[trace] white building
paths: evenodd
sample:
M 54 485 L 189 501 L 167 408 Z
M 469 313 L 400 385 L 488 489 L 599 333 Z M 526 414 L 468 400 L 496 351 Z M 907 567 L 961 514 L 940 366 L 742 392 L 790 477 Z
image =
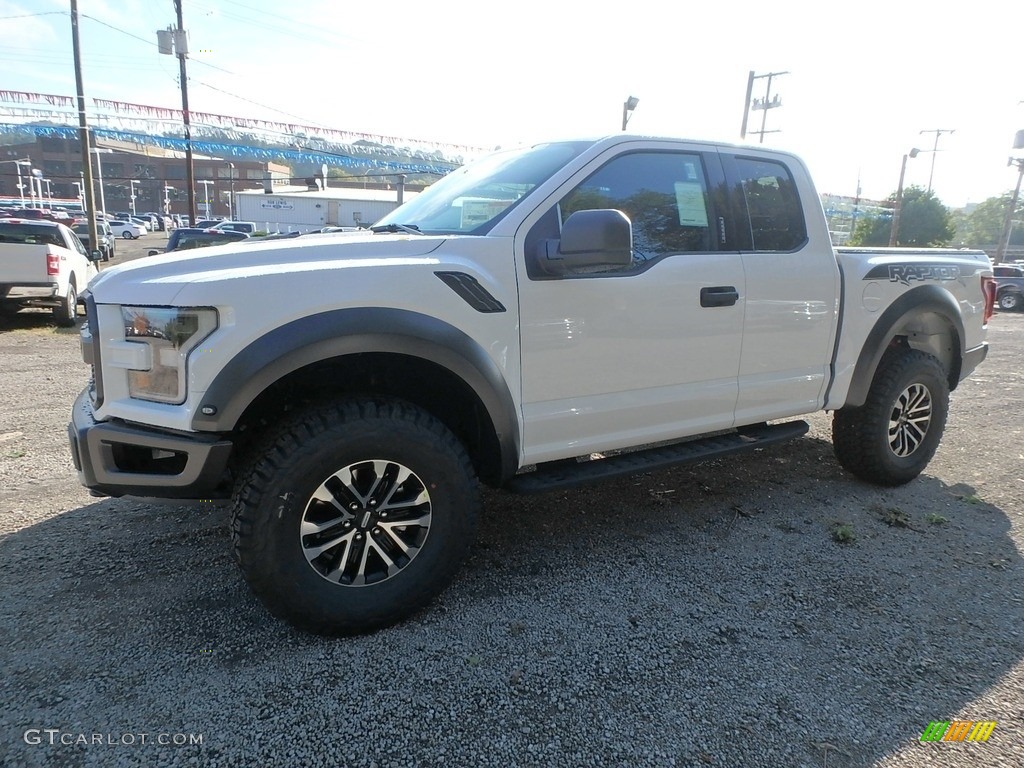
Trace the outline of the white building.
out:
M 370 226 L 398 206 L 398 191 L 341 187 L 311 190 L 306 187 L 276 187 L 271 194 L 261 191 L 246 191 L 236 193 L 236 220 L 256 222 L 258 228 L 271 232 L 312 231 L 329 226 Z M 404 201 L 415 197 L 418 193 L 404 190 Z

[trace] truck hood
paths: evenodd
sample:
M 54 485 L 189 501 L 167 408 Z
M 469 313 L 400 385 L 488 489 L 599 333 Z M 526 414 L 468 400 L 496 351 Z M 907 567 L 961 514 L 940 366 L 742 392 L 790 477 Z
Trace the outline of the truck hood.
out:
M 179 251 L 148 257 L 105 269 L 90 282 L 88 288 L 97 302 L 113 304 L 138 304 L 172 306 L 183 289 L 193 283 L 242 279 L 270 274 L 366 267 L 386 268 L 417 263 L 441 245 L 447 238 L 401 234 L 367 234 L 331 233 L 262 242 L 254 239 L 215 246 Z

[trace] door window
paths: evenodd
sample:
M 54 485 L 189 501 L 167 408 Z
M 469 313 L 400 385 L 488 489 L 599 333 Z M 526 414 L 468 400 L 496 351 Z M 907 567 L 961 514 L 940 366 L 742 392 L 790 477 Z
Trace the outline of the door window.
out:
M 561 200 L 558 209 L 561 224 L 576 210 L 615 209 L 622 211 L 631 221 L 634 247 L 634 268 L 665 255 L 713 250 L 713 243 L 707 179 L 702 158 L 699 154 L 664 152 L 638 152 L 619 156 L 607 163 Z

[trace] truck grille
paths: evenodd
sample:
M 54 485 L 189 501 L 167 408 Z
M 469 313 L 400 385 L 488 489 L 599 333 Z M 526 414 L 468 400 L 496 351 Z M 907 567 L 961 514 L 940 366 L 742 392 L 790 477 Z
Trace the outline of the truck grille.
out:
M 84 299 L 86 310 L 86 323 L 82 326 L 80 334 L 83 358 L 91 368 L 91 375 L 88 387 L 91 399 L 94 407 L 99 407 L 103 401 L 102 370 L 98 329 L 98 316 L 94 300 L 90 293 L 86 293 Z

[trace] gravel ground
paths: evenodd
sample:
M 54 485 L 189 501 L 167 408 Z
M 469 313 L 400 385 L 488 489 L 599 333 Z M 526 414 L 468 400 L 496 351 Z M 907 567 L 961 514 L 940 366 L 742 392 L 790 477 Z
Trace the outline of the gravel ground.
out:
M 1018 766 L 1024 763 L 1024 639 L 1021 635 L 1024 484 L 1021 417 L 1024 314 L 1001 314 L 990 329 L 990 359 L 954 393 L 947 435 L 927 473 L 906 487 L 883 491 L 843 474 L 832 458 L 827 416 L 814 416 L 809 436 L 775 449 L 576 491 L 525 497 L 487 491 L 478 545 L 452 587 L 416 618 L 370 636 L 333 640 L 302 635 L 268 616 L 243 584 L 230 552 L 225 508 L 91 498 L 77 483 L 67 451 L 65 428 L 71 402 L 86 380 L 75 331 L 53 329 L 45 312 L 22 313 L 0 328 L 0 766 L 729 766 Z M 997 720 L 988 743 L 922 744 L 918 739 L 931 720 Z M 159 239 L 153 235 L 133 246 L 140 253 Z M 132 246 L 119 243 L 119 260 Z

